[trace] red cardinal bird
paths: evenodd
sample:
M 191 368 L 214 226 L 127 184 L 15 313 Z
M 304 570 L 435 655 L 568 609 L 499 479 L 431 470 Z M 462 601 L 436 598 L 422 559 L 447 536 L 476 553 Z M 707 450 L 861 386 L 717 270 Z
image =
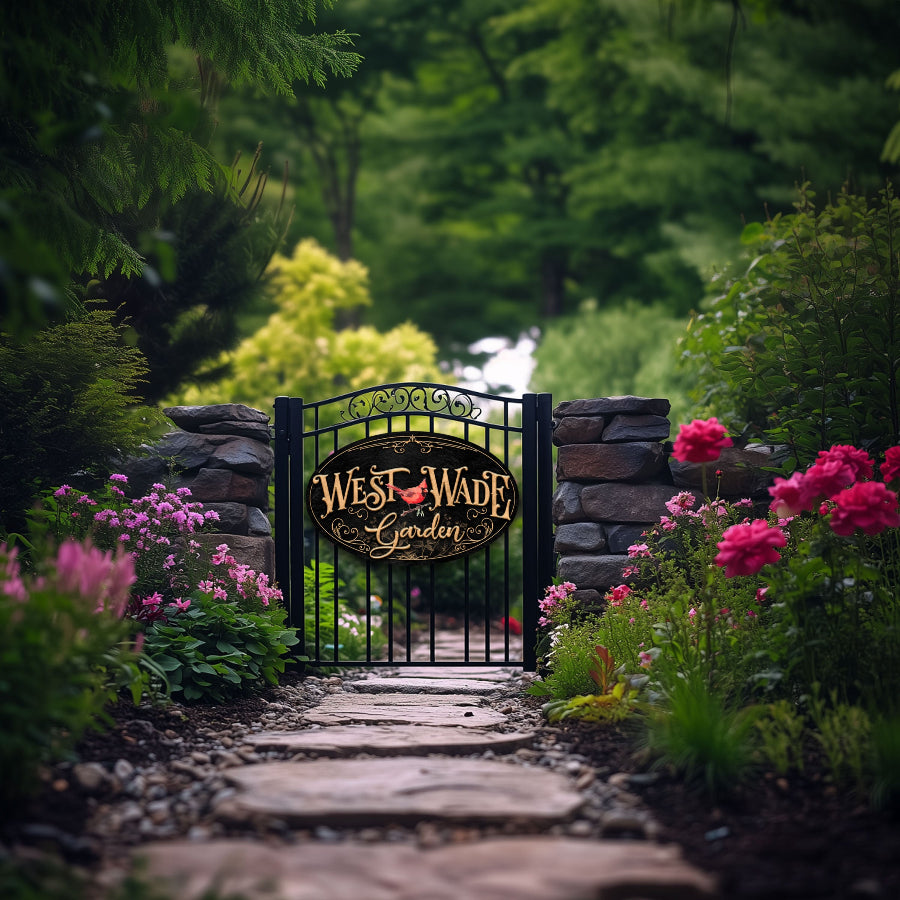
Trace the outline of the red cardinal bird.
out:
M 401 489 L 391 484 L 387 484 L 387 487 L 396 492 L 403 501 L 411 508 L 420 504 L 425 500 L 425 495 L 428 490 L 426 486 L 427 482 L 424 478 L 421 483 L 413 488 Z M 422 509 L 416 509 L 416 515 L 425 515 Z

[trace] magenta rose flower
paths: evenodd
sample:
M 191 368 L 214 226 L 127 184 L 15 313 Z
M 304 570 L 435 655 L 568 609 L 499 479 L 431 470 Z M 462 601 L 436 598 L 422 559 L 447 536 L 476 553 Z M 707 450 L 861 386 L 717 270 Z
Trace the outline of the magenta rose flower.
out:
M 684 462 L 702 463 L 715 461 L 719 458 L 722 449 L 733 446 L 732 440 L 725 435 L 725 428 L 718 421 L 715 416 L 705 420 L 694 419 L 690 424 L 681 424 L 674 444 L 673 455 L 675 459 Z
M 898 495 L 887 488 L 880 482 L 860 482 L 839 493 L 833 498 L 835 506 L 831 514 L 830 524 L 833 531 L 840 536 L 850 536 L 857 528 L 867 535 L 875 535 L 887 528 L 900 526 L 900 513 L 898 513 Z
M 717 543 L 719 552 L 715 560 L 716 565 L 724 567 L 726 577 L 756 574 L 765 564 L 776 562 L 781 558 L 776 548 L 786 546 L 787 540 L 785 534 L 780 528 L 771 526 L 764 520 L 758 519 L 751 522 L 734 525 L 723 531 L 722 540 Z
M 856 480 L 871 479 L 873 475 L 874 462 L 866 451 L 849 445 L 834 445 L 828 450 L 818 452 L 816 464 L 832 461 L 839 461 L 850 470 L 850 476 L 848 484 Z
M 855 480 L 853 467 L 840 458 L 831 458 L 821 459 L 808 469 L 805 476 L 805 480 L 810 489 L 814 492 L 814 496 L 822 496 L 829 499 L 852 484 Z
M 881 474 L 885 482 L 888 483 L 900 479 L 900 446 L 888 448 L 885 454 L 885 461 L 881 464 L 880 469 Z
M 773 499 L 769 508 L 782 518 L 796 515 L 804 511 L 810 511 L 819 492 L 815 486 L 807 480 L 806 476 L 798 472 L 794 472 L 788 479 L 776 477 L 773 485 L 768 490 Z

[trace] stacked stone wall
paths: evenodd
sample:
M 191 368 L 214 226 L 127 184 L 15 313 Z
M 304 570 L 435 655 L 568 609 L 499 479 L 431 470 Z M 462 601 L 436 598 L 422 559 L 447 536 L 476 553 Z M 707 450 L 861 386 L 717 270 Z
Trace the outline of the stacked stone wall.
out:
M 148 491 L 153 483 L 173 481 L 174 487 L 189 487 L 192 501 L 202 501 L 204 509 L 215 510 L 219 515 L 218 532 L 198 535 L 197 539 L 208 548 L 227 543 L 236 559 L 274 578 L 274 545 L 268 516 L 270 479 L 274 465 L 269 417 L 266 413 L 238 404 L 220 404 L 211 406 L 169 407 L 162 411 L 177 427 L 147 449 L 145 454 L 128 462 L 124 468 L 133 495 L 138 496 Z
M 599 605 L 606 590 L 622 581 L 629 545 L 640 542 L 644 531 L 668 514 L 665 503 L 675 494 L 685 489 L 702 498 L 702 466 L 673 459 L 669 400 L 628 396 L 564 401 L 553 410 L 553 441 L 557 448 L 556 474 L 558 485 L 552 500 L 558 576 L 577 585 L 577 599 L 586 604 Z M 762 503 L 769 499 L 766 489 L 773 478 L 764 468 L 773 464 L 772 448 L 758 445 L 724 450 L 718 462 L 708 465 L 708 487 L 726 500 L 746 497 Z

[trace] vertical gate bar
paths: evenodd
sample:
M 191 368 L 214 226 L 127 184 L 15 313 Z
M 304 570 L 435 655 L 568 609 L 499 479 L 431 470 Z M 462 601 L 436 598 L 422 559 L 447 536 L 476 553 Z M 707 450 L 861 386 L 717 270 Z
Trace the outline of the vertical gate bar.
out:
M 337 543 L 333 543 L 332 561 L 333 567 L 332 608 L 333 619 L 332 636 L 333 651 L 332 656 L 335 663 L 339 661 L 340 650 L 339 637 L 339 558 L 339 548 Z M 335 428 L 332 432 L 333 451 L 336 453 L 338 449 L 338 432 Z
M 388 662 L 394 662 L 394 599 L 389 590 L 386 599 L 388 605 L 387 609 L 388 617 Z
M 504 658 L 505 662 L 510 662 L 510 632 L 509 628 L 510 610 L 510 528 L 508 527 L 504 532 L 503 598 L 504 615 L 506 622 L 506 626 L 504 630 Z M 509 448 L 509 416 L 510 400 L 505 400 L 503 405 L 504 445 L 504 454 L 503 461 L 506 468 L 510 471 Z
M 485 650 L 485 663 L 490 662 L 491 620 L 491 595 L 490 591 L 491 587 L 490 572 L 490 543 L 484 549 L 484 618 L 485 636 L 484 640 Z M 484 428 L 484 447 L 487 452 L 490 452 L 490 432 L 489 428 Z
M 289 402 L 289 442 L 291 450 L 289 482 L 291 486 L 291 497 L 289 505 L 290 524 L 289 528 L 290 548 L 289 552 L 291 577 L 295 587 L 292 604 L 296 608 L 300 621 L 301 647 L 305 647 L 306 636 L 305 616 L 304 560 L 305 506 L 303 497 L 305 477 L 304 467 L 303 414 L 304 406 L 302 398 L 291 398 Z
M 553 545 L 552 522 L 553 469 L 552 456 L 552 394 L 542 392 L 538 397 L 538 490 L 538 586 L 540 590 L 551 583 L 555 571 Z
M 314 598 L 314 618 L 315 648 L 313 656 L 316 661 L 321 661 L 321 637 L 320 614 L 321 593 L 320 582 L 321 553 L 320 532 L 316 528 L 315 533 L 315 568 L 314 573 L 315 579 Z M 314 445 L 314 467 L 318 467 L 320 456 L 319 413 L 319 406 L 314 407 L 313 426 L 315 432 Z
M 539 593 L 538 530 L 538 503 L 539 495 L 537 482 L 537 394 L 523 394 L 522 423 L 522 500 L 523 522 L 523 666 L 526 671 L 536 671 L 537 607 Z
M 274 504 L 275 530 L 275 579 L 282 592 L 284 605 L 288 614 L 288 625 L 293 628 L 297 627 L 291 604 L 290 559 L 290 527 L 289 510 L 290 496 L 289 473 L 289 419 L 288 412 L 289 398 L 279 395 L 274 402 L 274 447 L 275 463 L 273 472 L 275 492 Z
M 430 597 L 431 615 L 430 654 L 430 661 L 434 663 L 436 658 L 435 637 L 435 607 L 436 585 L 436 571 L 435 564 L 431 563 L 429 568 L 430 570 Z
M 470 598 L 470 583 L 469 579 L 470 573 L 470 556 L 466 555 L 463 559 L 464 585 L 464 660 L 467 664 L 470 660 L 470 635 L 471 621 Z M 464 422 L 464 440 L 469 441 L 469 423 L 468 420 Z
M 410 661 L 411 655 L 411 617 L 410 613 L 411 607 L 411 594 L 412 586 L 411 581 L 412 575 L 410 566 L 406 566 L 404 572 L 405 594 L 406 599 L 407 631 L 407 650 L 406 648 L 407 661 Z
M 371 577 L 371 561 L 367 557 L 365 565 L 365 584 L 366 606 L 366 662 L 372 662 L 372 605 L 371 600 L 372 596 Z M 366 438 L 370 437 L 370 421 L 366 420 L 364 431 Z

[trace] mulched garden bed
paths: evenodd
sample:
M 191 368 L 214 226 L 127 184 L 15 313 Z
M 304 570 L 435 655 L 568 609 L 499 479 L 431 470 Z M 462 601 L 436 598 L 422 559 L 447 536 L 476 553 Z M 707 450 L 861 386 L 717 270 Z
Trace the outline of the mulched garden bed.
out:
M 682 845 L 686 860 L 719 877 L 723 898 L 900 898 L 900 815 L 875 812 L 854 795 L 839 794 L 823 775 L 820 761 L 812 750 L 804 764 L 804 775 L 783 779 L 766 772 L 729 796 L 712 800 L 688 789 L 664 770 L 648 783 L 630 783 L 628 789 L 642 798 L 662 827 L 660 839 Z M 648 767 L 634 750 L 634 741 L 623 728 L 570 722 L 560 726 L 560 740 L 610 772 L 647 773 Z

